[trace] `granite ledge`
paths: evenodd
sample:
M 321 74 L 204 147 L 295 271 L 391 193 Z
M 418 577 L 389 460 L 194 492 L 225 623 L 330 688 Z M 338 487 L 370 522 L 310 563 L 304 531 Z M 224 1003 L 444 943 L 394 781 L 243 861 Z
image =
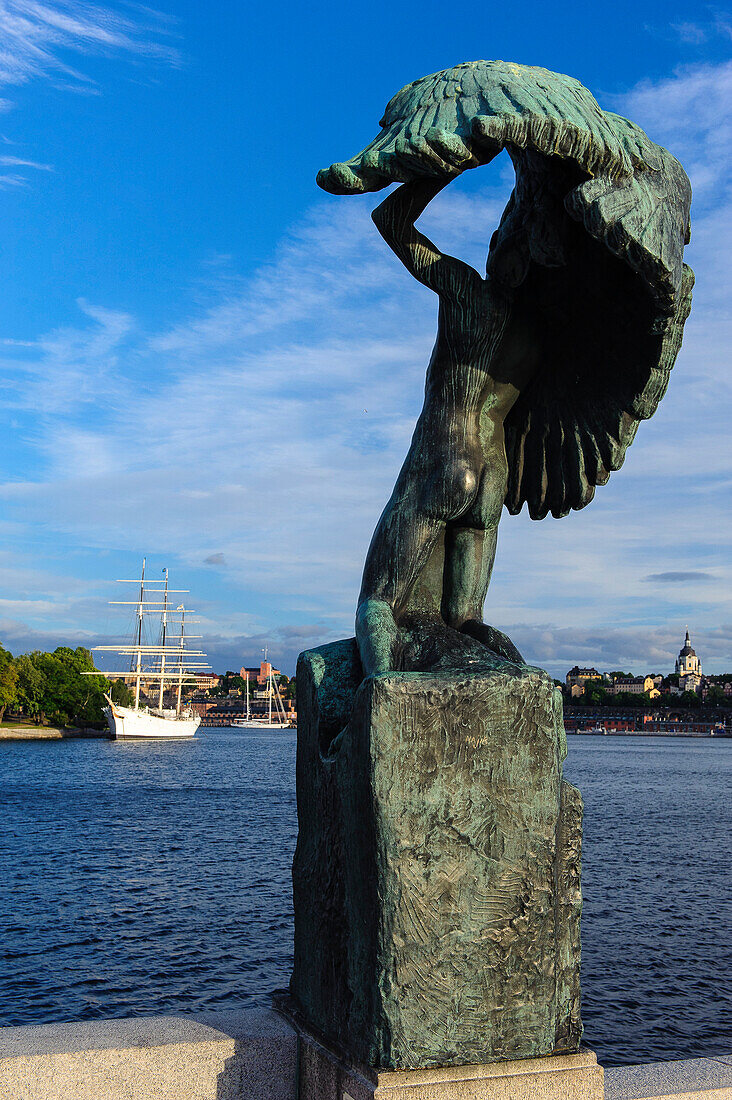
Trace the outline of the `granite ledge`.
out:
M 268 1100 L 297 1100 L 297 1035 L 287 1022 L 273 1010 L 259 1008 L 181 1015 L 73 1022 L 0 1028 L 0 1094 L 4 1100 Z M 718 1057 L 609 1068 L 605 1070 L 605 1100 L 732 1100 L 732 1054 Z M 462 1070 L 469 1088 L 469 1072 Z
M 237 1011 L 200 1013 L 188 1016 L 160 1016 L 0 1028 L 0 1095 L 3 1100 L 295 1100 L 297 1075 L 297 1037 L 284 1020 L 270 1009 L 256 1008 Z
M 694 1100 L 732 1100 L 732 1055 L 715 1058 L 704 1058 L 625 1066 L 605 1069 L 605 1100 L 680 1100 L 684 1097 Z

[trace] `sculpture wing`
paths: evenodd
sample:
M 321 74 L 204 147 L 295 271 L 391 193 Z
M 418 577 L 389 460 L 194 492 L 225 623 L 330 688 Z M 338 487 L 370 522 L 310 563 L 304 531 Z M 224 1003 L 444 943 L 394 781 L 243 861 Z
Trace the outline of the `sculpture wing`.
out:
M 541 287 L 538 279 L 527 279 L 520 292 L 543 294 L 545 308 L 551 305 L 559 310 L 552 318 L 544 317 L 543 365 L 505 420 L 505 433 L 509 475 L 505 504 L 511 514 L 517 514 L 526 502 L 532 519 L 542 519 L 549 513 L 558 518 L 591 502 L 597 485 L 606 484 L 611 472 L 620 468 L 640 422 L 652 416 L 666 390 L 670 372 L 680 348 L 684 323 L 690 310 L 693 273 L 685 264 L 676 307 L 663 333 L 652 331 L 654 311 L 647 308 L 640 287 L 636 287 L 638 308 L 624 310 L 603 301 L 598 293 L 583 293 L 579 273 L 571 288 L 577 295 L 571 304 L 565 280 L 558 277 L 554 288 Z
M 669 376 L 681 346 L 684 324 L 690 312 L 693 272 L 683 262 L 683 248 L 688 239 L 690 184 L 680 165 L 666 150 L 654 145 L 639 128 L 618 116 L 608 116 L 626 142 L 641 150 L 644 164 L 619 181 L 600 174 L 565 191 L 554 159 L 524 151 L 513 153 L 518 183 L 492 242 L 488 266 L 498 271 L 517 250 L 533 260 L 513 294 L 517 309 L 531 318 L 540 346 L 541 368 L 523 392 L 505 422 L 509 480 L 505 506 L 515 515 L 526 502 L 532 518 L 560 517 L 585 506 L 614 470 L 619 469 L 640 423 L 654 414 L 667 388 Z M 561 212 L 556 200 L 564 190 Z
M 479 60 L 416 81 L 399 92 L 387 106 L 378 137 L 351 161 L 335 164 L 317 176 L 321 188 L 341 194 L 378 190 L 392 183 L 428 176 L 452 176 L 490 160 L 505 147 L 516 165 L 516 185 L 490 247 L 488 275 L 509 288 L 519 317 L 524 317 L 537 343 L 541 366 L 505 421 L 509 480 L 505 506 L 514 514 L 527 502 L 531 518 L 558 517 L 585 506 L 622 462 L 640 421 L 651 417 L 666 389 L 690 308 L 693 273 L 683 262 L 683 249 L 689 238 L 690 183 L 679 163 L 632 122 L 603 109 L 577 80 L 539 68 Z
M 639 158 L 639 150 L 618 134 L 589 91 L 577 80 L 542 68 L 495 61 L 479 61 L 462 64 L 416 81 L 399 91 L 386 106 L 379 135 L 358 155 L 345 162 L 336 163 L 318 174 L 317 181 L 322 188 L 334 194 L 353 194 L 379 190 L 393 183 L 426 176 L 455 176 L 467 168 L 489 162 L 505 145 L 539 149 L 551 155 L 574 159 L 592 174 L 602 172 L 616 178 L 628 174 Z

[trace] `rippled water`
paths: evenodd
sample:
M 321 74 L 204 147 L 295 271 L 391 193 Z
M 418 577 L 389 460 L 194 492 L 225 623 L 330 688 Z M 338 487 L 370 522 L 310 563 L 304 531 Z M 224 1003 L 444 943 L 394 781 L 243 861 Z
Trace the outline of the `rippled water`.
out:
M 294 789 L 295 736 L 289 732 L 206 730 L 192 743 L 142 745 L 116 742 L 0 743 L 0 875 L 0 1024 L 25 1023 L 235 1007 L 266 998 L 265 991 L 287 984 L 291 954 L 290 864 L 296 836 Z M 731 1052 L 732 966 L 730 957 L 728 812 L 732 741 L 571 737 L 566 775 L 581 787 L 585 800 L 583 1009 L 587 1041 L 606 1065 Z

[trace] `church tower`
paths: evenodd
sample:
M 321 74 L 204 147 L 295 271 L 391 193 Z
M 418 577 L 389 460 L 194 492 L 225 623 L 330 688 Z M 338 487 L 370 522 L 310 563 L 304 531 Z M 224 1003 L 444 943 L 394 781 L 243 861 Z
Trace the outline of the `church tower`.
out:
M 698 691 L 701 685 L 702 675 L 701 662 L 691 645 L 689 632 L 687 627 L 685 642 L 676 661 L 675 669 L 680 678 L 679 685 L 682 691 Z

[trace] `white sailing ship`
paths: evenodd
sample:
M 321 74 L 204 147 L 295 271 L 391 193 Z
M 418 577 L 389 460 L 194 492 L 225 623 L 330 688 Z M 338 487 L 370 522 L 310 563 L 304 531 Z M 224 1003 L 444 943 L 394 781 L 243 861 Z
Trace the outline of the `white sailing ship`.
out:
M 291 724 L 287 717 L 284 705 L 278 685 L 274 678 L 271 663 L 268 672 L 266 690 L 268 701 L 268 715 L 252 715 L 251 710 L 249 683 L 248 676 L 245 681 L 246 695 L 246 713 L 244 717 L 232 719 L 231 723 L 232 727 L 255 729 L 287 729 Z M 267 659 L 267 652 L 265 648 L 265 663 Z
M 183 684 L 193 675 L 210 667 L 199 659 L 206 656 L 205 652 L 187 649 L 186 640 L 199 636 L 186 635 L 186 614 L 193 614 L 182 605 L 172 608 L 169 603 L 169 596 L 181 594 L 188 590 L 170 590 L 168 586 L 168 569 L 164 570 L 164 581 L 145 581 L 145 559 L 140 580 L 124 580 L 119 582 L 139 585 L 139 598 L 133 601 L 109 601 L 114 604 L 136 607 L 135 637 L 129 645 L 93 647 L 96 651 L 116 653 L 130 659 L 130 669 L 120 672 L 103 671 L 106 676 L 123 679 L 135 687 L 134 707 L 124 707 L 105 694 L 106 703 L 105 714 L 113 739 L 153 740 L 188 739 L 194 737 L 201 720 L 199 716 L 182 706 Z M 158 644 L 147 644 L 144 623 L 148 617 L 161 619 Z M 141 684 L 152 682 L 157 690 L 157 706 L 141 706 Z M 164 707 L 165 685 L 171 686 L 176 699 L 175 706 Z

